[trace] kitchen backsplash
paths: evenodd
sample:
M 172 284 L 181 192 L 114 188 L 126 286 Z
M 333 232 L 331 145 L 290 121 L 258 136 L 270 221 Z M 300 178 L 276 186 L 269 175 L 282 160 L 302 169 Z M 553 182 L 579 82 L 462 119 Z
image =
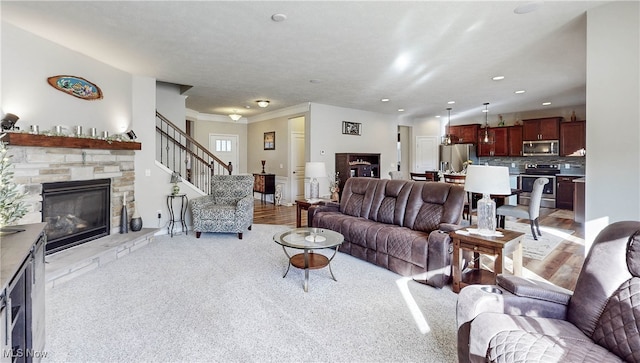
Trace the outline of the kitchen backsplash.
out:
M 515 174 L 524 173 L 526 164 L 554 164 L 558 165 L 561 174 L 585 175 L 585 167 L 586 157 L 570 157 L 548 156 L 541 156 L 537 157 L 531 156 L 533 157 L 480 157 L 478 158 L 480 166 L 486 164 L 494 166 L 508 166 L 510 173 Z

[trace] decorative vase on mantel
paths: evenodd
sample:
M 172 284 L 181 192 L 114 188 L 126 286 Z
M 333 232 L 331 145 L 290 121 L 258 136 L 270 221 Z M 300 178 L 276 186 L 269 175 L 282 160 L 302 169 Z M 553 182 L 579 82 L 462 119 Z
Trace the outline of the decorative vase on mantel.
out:
M 132 215 L 132 218 L 130 222 L 131 231 L 136 232 L 141 230 L 142 228 L 142 221 L 141 217 L 138 212 L 136 206 L 135 201 L 133 201 L 134 205 L 134 211 Z

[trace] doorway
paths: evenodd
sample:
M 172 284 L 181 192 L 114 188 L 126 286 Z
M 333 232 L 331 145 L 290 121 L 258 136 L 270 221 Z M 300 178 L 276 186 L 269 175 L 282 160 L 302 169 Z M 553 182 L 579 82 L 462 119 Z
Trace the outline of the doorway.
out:
M 233 166 L 232 174 L 238 174 L 239 169 L 239 164 L 238 145 L 239 135 L 219 134 L 209 134 L 209 150 L 221 160 L 227 163 L 231 162 Z
M 290 139 L 290 152 L 289 189 L 289 197 L 292 202 L 299 199 L 304 199 L 304 183 L 305 177 L 304 173 L 305 165 L 305 152 L 306 148 L 305 139 L 305 117 L 302 116 L 289 119 Z

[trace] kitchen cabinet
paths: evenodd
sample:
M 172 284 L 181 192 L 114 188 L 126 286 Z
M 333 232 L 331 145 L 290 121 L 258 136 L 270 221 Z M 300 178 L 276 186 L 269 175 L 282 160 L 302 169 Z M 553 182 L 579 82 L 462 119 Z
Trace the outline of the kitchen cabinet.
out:
M 574 190 L 574 221 L 581 224 L 585 222 L 585 178 L 578 178 L 573 181 L 575 185 Z
M 485 135 L 485 129 L 480 129 L 477 134 L 478 140 L 478 156 L 509 156 L 508 128 L 504 127 L 493 127 L 488 130 L 491 142 L 487 144 L 482 142 Z
M 574 210 L 574 190 L 575 184 L 573 181 L 579 177 L 573 176 L 565 176 L 557 175 L 556 178 L 557 187 L 556 192 L 556 208 L 561 209 Z
M 44 233 L 45 223 L 15 226 L 9 227 L 22 230 L 20 232 L 4 235 L 0 240 L 0 331 L 0 348 L 1 356 L 0 361 L 30 362 L 39 360 L 44 355 L 45 335 L 45 308 L 44 253 L 46 237 Z
M 365 177 L 380 178 L 380 154 L 366 153 L 335 153 L 335 169 L 339 174 L 340 183 L 339 184 L 340 194 L 342 193 L 345 181 L 351 177 Z
M 476 144 L 477 140 L 478 131 L 480 126 L 479 124 L 470 124 L 468 125 L 462 125 L 450 126 L 449 131 L 452 137 L 452 143 L 457 144 L 471 143 Z
M 522 156 L 523 139 L 523 135 L 522 126 L 516 125 L 518 126 L 512 126 L 508 127 L 508 156 Z
M 523 141 L 548 140 L 559 140 L 559 127 L 562 117 L 552 117 L 550 118 L 544 118 L 523 120 Z
M 575 121 L 573 122 L 564 122 L 560 123 L 560 156 L 569 156 L 577 152 L 582 149 L 586 149 L 586 121 Z M 575 156 L 585 156 L 579 154 Z

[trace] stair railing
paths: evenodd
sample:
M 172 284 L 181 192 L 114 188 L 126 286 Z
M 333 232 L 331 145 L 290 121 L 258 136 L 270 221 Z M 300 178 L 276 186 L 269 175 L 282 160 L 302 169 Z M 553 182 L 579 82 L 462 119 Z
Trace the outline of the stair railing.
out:
M 175 172 L 179 172 L 183 179 L 189 182 L 207 194 L 210 194 L 210 175 L 232 174 L 233 166 L 230 162 L 226 164 L 204 147 L 161 114 L 156 111 L 156 141 L 158 146 L 156 158 L 161 164 Z

